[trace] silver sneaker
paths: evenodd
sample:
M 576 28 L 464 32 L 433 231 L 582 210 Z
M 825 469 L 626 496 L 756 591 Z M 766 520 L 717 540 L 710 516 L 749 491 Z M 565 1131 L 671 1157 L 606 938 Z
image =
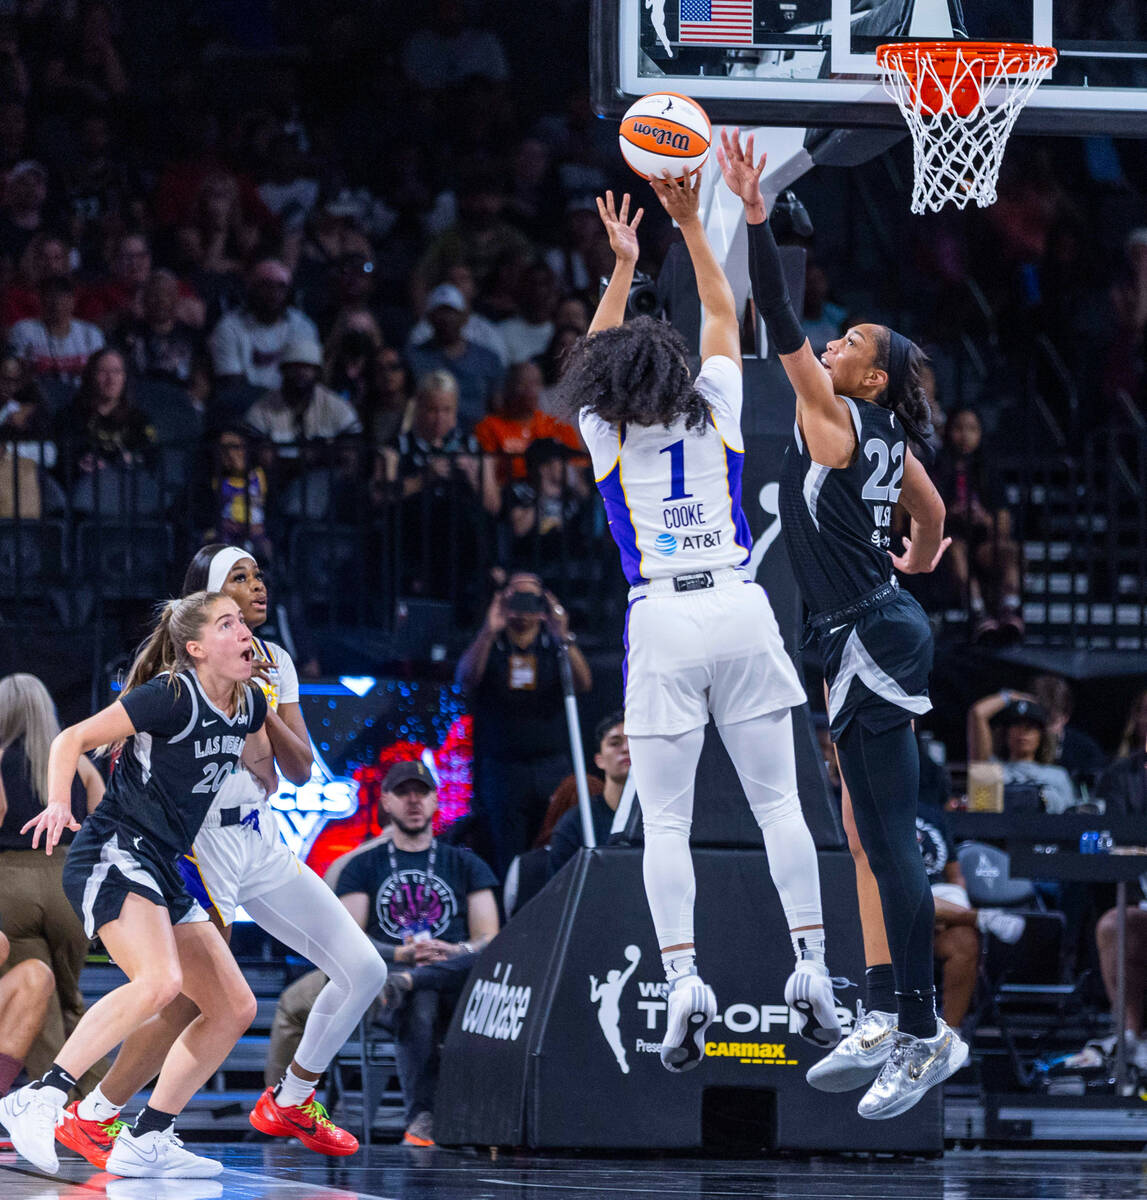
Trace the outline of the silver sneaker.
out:
M 116 1138 L 106 1163 L 106 1171 L 114 1175 L 136 1178 L 209 1178 L 221 1173 L 224 1167 L 218 1160 L 196 1155 L 185 1149 L 173 1129 L 152 1131 L 137 1135 L 128 1127 Z
M 806 1075 L 807 1082 L 816 1089 L 834 1093 L 848 1091 L 871 1083 L 879 1074 L 891 1054 L 896 1027 L 896 1015 L 878 1011 L 865 1012 L 861 1011 L 853 1029 L 832 1051 L 813 1066 Z
M 786 983 L 784 995 L 786 1004 L 798 1014 L 799 1020 L 798 1034 L 804 1039 L 823 1048 L 835 1046 L 841 1039 L 842 1033 L 830 976 L 824 964 L 807 961 L 800 961 Z
M 669 993 L 667 1011 L 667 1034 L 659 1052 L 663 1067 L 674 1073 L 680 1073 L 694 1068 L 699 1064 L 705 1053 L 705 1033 L 716 1016 L 716 1001 L 714 991 L 695 974 L 678 981 Z
M 946 1080 L 963 1066 L 969 1055 L 968 1045 L 942 1020 L 937 1018 L 937 1033 L 931 1038 L 919 1038 L 898 1032 L 894 1035 L 891 1053 L 881 1072 L 858 1105 L 858 1115 L 871 1119 L 887 1119 L 900 1115 L 915 1105 L 930 1088 Z
M 59 1171 L 59 1163 L 56 1150 L 55 1127 L 63 1113 L 66 1095 L 62 1104 L 57 1098 L 63 1094 L 56 1088 L 37 1088 L 27 1085 L 0 1098 L 0 1123 L 7 1131 L 16 1151 L 39 1170 L 50 1175 Z

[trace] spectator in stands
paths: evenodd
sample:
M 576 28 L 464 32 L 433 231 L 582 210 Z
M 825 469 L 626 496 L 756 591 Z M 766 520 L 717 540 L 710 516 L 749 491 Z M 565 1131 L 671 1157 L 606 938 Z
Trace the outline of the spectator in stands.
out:
M 204 342 L 198 330 L 179 318 L 180 284 L 174 273 L 162 269 L 153 272 L 143 287 L 141 317 L 127 319 L 120 327 L 114 340 L 122 350 L 130 371 L 138 377 L 162 380 L 186 388 L 191 386 L 196 368 L 204 354 Z
M 531 442 L 525 453 L 527 478 L 508 485 L 503 505 L 513 538 L 511 557 L 514 566 L 539 570 L 569 562 L 585 553 L 591 509 L 582 477 L 568 465 L 574 453 L 568 446 L 547 436 Z
M 535 359 L 545 352 L 553 336 L 559 295 L 553 270 L 543 261 L 538 260 L 527 266 L 521 274 L 517 289 L 517 313 L 499 323 L 499 328 L 505 340 L 509 354 L 509 361 L 513 364 Z
M 1111 288 L 1111 305 L 1117 327 L 1111 339 L 1104 379 L 1104 392 L 1113 395 L 1120 393 L 1142 413 L 1147 406 L 1147 397 L 1144 393 L 1145 369 L 1147 365 L 1147 225 L 1132 230 L 1125 241 L 1123 262 L 1117 277 Z
M 25 160 L 12 166 L 5 176 L 2 196 L 0 200 L 0 255 L 13 263 L 19 261 L 30 241 L 44 226 L 44 210 L 48 197 L 48 173 L 39 162 Z
M 452 285 L 458 289 L 466 303 L 468 315 L 461 332 L 464 339 L 494 353 L 503 367 L 509 365 L 509 352 L 500 326 L 474 310 L 473 305 L 478 292 L 471 269 L 463 263 L 457 263 L 448 268 L 443 282 Z M 410 332 L 407 346 L 423 346 L 433 339 L 435 330 L 425 315 Z
M 596 303 L 597 280 L 593 272 L 603 232 L 592 193 L 574 195 L 567 203 L 560 245 L 546 252 L 546 259 L 557 279 L 561 293 L 588 296 L 592 293 Z M 608 248 L 608 237 L 604 242 Z
M 303 337 L 286 345 L 278 358 L 282 382 L 279 388 L 269 391 L 252 405 L 245 418 L 250 428 L 278 446 L 280 457 L 298 457 L 297 444 L 306 441 L 327 441 L 359 434 L 362 426 L 354 409 L 344 400 L 320 382 L 323 369 L 322 351 L 316 339 Z
M 630 765 L 628 742 L 624 730 L 624 713 L 619 711 L 609 715 L 599 722 L 594 732 L 594 764 L 604 775 L 604 789 L 600 795 L 591 795 L 590 800 L 595 839 L 599 847 L 607 844 L 616 812 L 629 775 Z M 551 879 L 577 852 L 584 844 L 580 811 L 576 804 L 557 821 L 549 842 L 548 874 Z
M 1117 750 L 1117 757 L 1122 758 L 1138 753 L 1147 741 L 1147 688 L 1136 694 L 1130 707 Z
M 1008 788 L 1027 785 L 1039 788 L 1043 806 L 1048 813 L 1061 813 L 1077 804 L 1078 797 L 1070 776 L 1064 768 L 1053 764 L 1054 745 L 1048 729 L 1049 719 L 1047 711 L 1030 697 L 1006 689 L 981 698 L 968 711 L 968 763 L 997 761 L 1002 763 L 1006 805 Z M 993 725 L 1002 731 L 1000 753 L 996 753 Z
M 470 316 L 466 301 L 460 290 L 452 284 L 440 284 L 431 291 L 426 301 L 426 318 L 434 332 L 432 338 L 423 344 L 408 347 L 407 356 L 412 370 L 417 378 L 433 370 L 448 370 L 458 382 L 460 416 L 471 429 L 500 402 L 503 377 L 502 364 L 493 352 L 467 339 L 463 332 Z
M 824 352 L 828 342 L 839 337 L 842 330 L 842 322 L 847 314 L 843 306 L 835 303 L 830 299 L 830 285 L 828 276 L 822 265 L 810 256 L 806 260 L 803 314 L 801 322 L 814 353 L 818 356 Z
M 32 836 L 19 831 L 39 814 L 48 799 L 48 749 L 60 728 L 53 700 L 39 678 L 19 673 L 0 680 L 0 907 L 11 952 L 0 972 L 9 972 L 28 959 L 37 959 L 50 967 L 55 981 L 46 1016 L 25 1056 L 29 1075 L 35 1078 L 46 1071 L 85 1011 L 78 981 L 88 952 L 89 940 L 63 892 L 62 875 L 73 833 L 65 830 L 53 855 L 32 849 Z M 79 823 L 98 805 L 104 794 L 104 782 L 90 761 L 82 756 L 70 789 L 73 815 Z M 81 1085 L 84 1091 L 96 1085 L 106 1069 L 106 1062 L 89 1071 Z
M 1041 673 L 1030 682 L 1029 690 L 1036 703 L 1048 713 L 1048 735 L 1052 742 L 1052 761 L 1068 772 L 1075 781 L 1083 780 L 1090 786 L 1107 764 L 1108 758 L 1094 738 L 1070 723 L 1074 711 L 1075 701 L 1073 690 L 1064 677 Z
M 0 324 L 7 328 L 24 319 L 41 317 L 40 287 L 48 278 L 69 277 L 72 268 L 70 247 L 63 239 L 51 233 L 39 233 L 32 238 L 18 261 L 16 276 L 0 298 Z
M 75 283 L 69 276 L 46 278 L 40 288 L 41 318 L 30 318 L 19 321 L 9 330 L 8 347 L 24 361 L 34 377 L 78 384 L 90 357 L 104 346 L 104 336 L 96 326 L 74 317 L 76 297 Z
M 533 361 L 514 365 L 508 373 L 505 399 L 500 409 L 482 419 L 475 428 L 475 434 L 484 452 L 502 456 L 498 463 L 498 481 L 503 487 L 510 479 L 521 480 L 527 476 L 525 453 L 531 443 L 542 438 L 553 439 L 575 451 L 582 450 L 579 434 L 571 426 L 539 410 L 543 381 L 541 369 Z
M 77 312 L 85 319 L 100 326 L 105 332 L 114 331 L 127 322 L 144 318 L 146 286 L 152 277 L 152 253 L 147 237 L 141 233 L 127 233 L 118 239 L 112 258 L 112 271 L 110 277 L 80 290 L 77 301 Z M 203 322 L 202 305 L 192 291 L 176 280 L 175 317 L 199 327 Z
M 0 1097 L 6 1095 L 23 1069 L 26 1058 L 44 1026 L 55 991 L 55 982 L 52 967 L 42 960 L 31 958 L 18 963 L 0 976 Z M 10 942 L 0 929 L 0 972 L 4 971 L 10 955 Z
M 1135 1066 L 1142 1072 L 1147 1072 L 1147 1028 L 1144 1021 L 1144 1005 L 1147 998 L 1147 873 L 1138 879 L 1139 900 L 1132 899 L 1126 911 L 1126 952 L 1125 1027 L 1128 1039 L 1128 1049 Z M 1142 735 L 1138 749 L 1125 757 L 1120 757 L 1103 772 L 1096 786 L 1096 795 L 1106 802 L 1105 812 L 1121 815 L 1147 815 L 1147 755 Z M 1117 910 L 1113 908 L 1102 914 L 1095 931 L 1102 977 L 1113 1015 L 1116 1010 L 1118 960 L 1117 951 Z
M 52 424 L 45 400 L 35 381 L 30 379 L 23 361 L 11 352 L 0 353 L 0 443 L 11 442 L 19 443 L 17 453 L 40 462 L 49 469 L 56 464 L 56 448 L 51 440 Z
M 280 367 L 286 347 L 305 343 L 317 346 L 318 337 L 314 322 L 290 304 L 291 273 L 281 261 L 266 258 L 252 269 L 248 283 L 247 304 L 242 310 L 226 314 L 210 334 L 209 346 L 217 378 L 222 386 L 241 381 L 256 387 L 275 389 L 280 386 Z
M 954 539 L 945 560 L 962 597 L 969 599 L 974 618 L 973 640 L 1002 645 L 1022 640 L 1024 629 L 1021 610 L 1019 549 L 1012 537 L 1010 513 L 993 478 L 982 448 L 983 429 L 978 413 L 971 407 L 962 407 L 948 414 L 943 447 L 933 468 L 933 478 L 947 509 L 946 532 Z
M 558 663 L 559 647 L 567 647 L 576 692 L 585 693 L 592 687 L 592 672 L 570 635 L 568 611 L 536 575 L 520 572 L 511 576 L 505 588 L 493 597 L 481 629 L 458 663 L 457 678 L 470 699 L 474 713 L 476 813 L 492 845 L 495 868 L 502 877 L 513 858 L 531 845 L 540 826 L 551 793 L 570 769 L 570 753 Z
M 109 467 L 126 467 L 140 461 L 155 440 L 155 433 L 143 412 L 133 404 L 124 358 L 118 351 L 106 347 L 92 355 L 84 370 L 80 387 L 71 405 L 62 411 L 57 418 L 55 439 L 64 458 L 65 478 Z
M 387 990 L 384 1019 L 393 1032 L 406 1112 L 406 1144 L 433 1145 L 433 1110 L 438 1068 L 438 1047 L 474 959 L 498 931 L 496 881 L 488 866 L 470 851 L 438 841 L 432 832 L 437 803 L 437 783 L 422 762 L 410 761 L 392 765 L 382 785 L 380 822 L 389 819 L 390 830 L 333 864 L 327 879 L 391 968 L 390 980 L 403 976 L 397 987 Z M 279 999 L 268 1057 L 267 1079 L 293 1055 L 305 1018 L 321 987 L 322 976 L 316 971 L 292 984 Z M 434 965 L 436 973 L 421 970 Z
M 565 414 L 558 385 L 565 368 L 569 349 L 586 331 L 569 324 L 559 324 L 544 354 L 536 360 L 542 371 L 544 384 L 539 402 L 540 410 L 560 420 Z
M 474 76 L 499 82 L 508 80 L 509 71 L 501 41 L 494 31 L 467 26 L 462 0 L 435 0 L 429 22 L 411 36 L 402 49 L 401 66 L 408 79 L 420 88 L 437 89 L 454 87 Z
M 324 348 L 324 358 L 327 365 L 325 383 L 360 412 L 371 385 L 373 362 L 384 341 L 381 331 L 373 315 L 366 309 L 341 311 L 329 333 Z
M 412 386 L 409 369 L 400 352 L 393 347 L 383 346 L 374 357 L 367 389 L 359 409 L 361 419 L 371 444 L 377 447 L 387 446 L 408 428 L 412 406 Z
M 250 549 L 259 562 L 266 563 L 273 561 L 273 553 L 266 527 L 266 509 L 268 498 L 266 471 L 252 461 L 247 435 L 241 427 L 231 426 L 220 430 L 215 445 L 215 472 L 211 482 L 212 512 L 202 540 L 207 543 L 220 542 Z
M 82 11 L 79 39 L 54 39 L 44 67 L 44 85 L 46 94 L 57 111 L 84 111 L 92 107 L 105 107 L 125 97 L 129 89 L 129 81 L 114 40 L 117 13 L 103 0 L 96 0 Z

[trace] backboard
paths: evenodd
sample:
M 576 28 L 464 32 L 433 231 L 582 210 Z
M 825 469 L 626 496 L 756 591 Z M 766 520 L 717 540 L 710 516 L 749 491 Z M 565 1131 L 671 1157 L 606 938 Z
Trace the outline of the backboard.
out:
M 1036 90 L 1019 119 L 1018 132 L 1147 136 L 1147 3 L 1113 0 L 595 0 L 591 33 L 591 72 L 594 106 L 601 116 L 619 118 L 634 99 L 654 91 L 674 91 L 700 99 L 715 124 L 904 129 L 902 119 L 879 83 L 874 49 L 884 41 L 957 39 L 1017 41 L 1055 46 L 1060 56 L 1051 78 Z

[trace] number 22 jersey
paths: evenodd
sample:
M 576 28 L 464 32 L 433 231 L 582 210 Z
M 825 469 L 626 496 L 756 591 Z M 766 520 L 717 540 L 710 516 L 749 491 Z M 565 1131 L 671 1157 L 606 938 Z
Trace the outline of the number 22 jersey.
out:
M 749 560 L 753 543 L 741 501 L 744 446 L 740 425 L 742 402 L 742 374 L 736 363 L 722 355 L 706 358 L 694 385 L 711 407 L 707 426 L 686 431 L 683 418 L 666 426 L 612 425 L 585 408 L 579 418 L 581 432 L 591 455 L 596 480 L 628 583 L 635 586 L 655 579 L 743 565 Z
M 872 403 L 838 397 L 848 407 L 857 437 L 857 450 L 851 463 L 844 468 L 832 468 L 816 463 L 794 422 L 794 440 L 786 450 L 780 478 L 779 503 L 782 532 L 800 591 L 811 614 L 836 611 L 891 581 L 893 568 L 889 553 L 892 512 L 900 496 L 906 452 L 905 431 L 890 411 Z
M 259 687 L 247 684 L 243 701 L 232 718 L 213 705 L 204 692 L 194 671 L 185 671 L 178 674 L 178 691 L 165 673 L 145 683 L 120 698 L 137 732 L 127 740 L 110 778 L 99 812 L 148 837 L 152 844 L 175 857 L 189 850 L 216 793 L 236 768 L 247 735 L 263 727 L 268 703 Z

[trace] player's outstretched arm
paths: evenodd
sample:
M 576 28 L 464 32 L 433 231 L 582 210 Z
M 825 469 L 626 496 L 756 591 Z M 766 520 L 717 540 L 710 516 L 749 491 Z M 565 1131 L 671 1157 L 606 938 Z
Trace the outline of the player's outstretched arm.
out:
M 630 197 L 628 193 L 623 195 L 620 211 L 616 210 L 612 191 L 606 191 L 605 198 L 597 197 L 598 211 L 609 236 L 610 244 L 615 254 L 615 265 L 608 285 L 600 301 L 588 331 L 591 334 L 619 326 L 624 322 L 626 308 L 639 254 L 639 248 L 636 231 L 645 211 L 639 208 L 630 222 L 629 215 Z
M 798 399 L 798 418 L 812 449 L 821 432 L 837 441 L 833 434 L 843 433 L 852 438 L 850 417 L 844 406 L 837 401 L 829 374 L 814 354 L 789 296 L 776 242 L 769 227 L 759 181 L 767 158 L 764 154 L 754 163 L 753 134 L 749 134 L 742 148 L 738 129 L 722 130 L 717 155 L 726 184 L 743 203 L 748 230 L 750 278 L 754 302 L 766 325 L 771 346 L 775 346 Z M 819 462 L 827 460 L 814 450 Z
M 33 849 L 38 847 L 40 835 L 44 833 L 45 849 L 49 856 L 66 828 L 76 832 L 81 826 L 73 819 L 71 808 L 71 787 L 81 755 L 100 746 L 120 742 L 136 732 L 123 704 L 117 701 L 88 719 L 61 731 L 51 743 L 48 766 L 48 800 L 42 811 L 21 829 L 21 833 L 33 832 Z
M 687 175 L 678 180 L 667 178 L 649 180 L 664 209 L 680 228 L 693 265 L 704 316 L 700 347 L 702 360 L 714 355 L 722 355 L 741 365 L 739 325 L 732 290 L 709 242 L 699 215 L 701 171 L 697 170 L 693 177 Z

